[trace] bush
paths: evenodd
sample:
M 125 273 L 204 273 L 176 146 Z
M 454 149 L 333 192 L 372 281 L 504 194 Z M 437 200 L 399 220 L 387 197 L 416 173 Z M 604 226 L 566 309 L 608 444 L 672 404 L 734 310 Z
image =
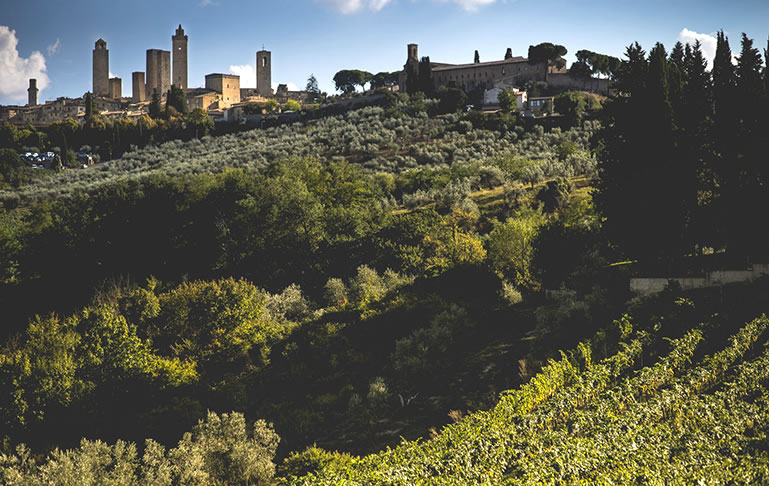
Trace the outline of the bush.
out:
M 201 420 L 190 432 L 185 434 L 176 449 L 172 450 L 169 455 L 177 471 L 180 484 L 192 484 L 229 485 L 255 482 L 259 484 L 270 480 L 275 474 L 275 464 L 272 462 L 280 439 L 271 425 L 262 420 L 255 422 L 251 434 L 247 432 L 245 418 L 239 413 L 224 414 L 220 416 L 210 411 L 205 421 Z

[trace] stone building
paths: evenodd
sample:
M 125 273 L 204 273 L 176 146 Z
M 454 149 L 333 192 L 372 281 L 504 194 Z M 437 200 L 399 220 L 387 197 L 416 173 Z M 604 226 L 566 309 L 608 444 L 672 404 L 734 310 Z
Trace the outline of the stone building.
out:
M 122 79 L 117 77 L 109 78 L 109 98 L 116 99 L 122 99 Z
M 271 77 L 271 51 L 262 50 L 257 52 L 256 57 L 256 62 L 257 92 L 260 96 L 267 97 L 272 96 Z
M 467 91 L 492 89 L 502 81 L 506 81 L 508 84 L 521 86 L 530 81 L 544 81 L 548 72 L 546 64 L 542 63 L 533 65 L 528 63 L 528 59 L 521 57 L 513 57 L 497 61 L 462 64 L 452 64 L 431 62 L 432 80 L 434 89 L 438 89 L 451 83 Z M 418 44 L 408 44 L 407 49 L 407 61 L 399 77 L 399 91 L 407 91 L 410 75 L 419 76 Z
M 6 121 L 17 126 L 22 126 L 29 124 L 37 128 L 45 127 L 55 122 L 65 120 L 69 118 L 77 119 L 85 114 L 85 106 L 83 98 L 76 99 L 61 97 L 53 101 L 49 101 L 42 105 L 29 106 L 25 107 L 4 107 L 0 112 L 0 121 Z
M 200 109 L 207 111 L 210 109 L 219 109 L 219 104 L 222 100 L 222 94 L 212 89 L 200 88 L 191 88 L 185 92 L 189 110 Z
M 37 81 L 33 78 L 29 79 L 28 98 L 28 106 L 38 106 L 38 94 L 39 90 L 36 86 Z
M 142 102 L 146 100 L 145 72 L 132 72 L 132 101 L 136 103 Z
M 173 84 L 184 89 L 188 89 L 188 37 L 182 28 L 181 23 L 172 38 L 173 58 Z
M 92 65 L 93 82 L 92 91 L 95 96 L 103 96 L 105 97 L 109 95 L 109 53 L 106 42 L 101 38 L 96 41 L 93 53 L 93 67 Z
M 240 103 L 240 76 L 229 74 L 213 73 L 205 76 L 205 88 L 216 92 L 222 94 L 221 104 L 220 108 L 226 108 L 234 104 Z
M 165 97 L 171 86 L 171 76 L 170 51 L 166 51 L 157 49 L 150 49 L 146 51 L 146 89 L 145 96 L 150 97 L 157 91 L 161 98 Z

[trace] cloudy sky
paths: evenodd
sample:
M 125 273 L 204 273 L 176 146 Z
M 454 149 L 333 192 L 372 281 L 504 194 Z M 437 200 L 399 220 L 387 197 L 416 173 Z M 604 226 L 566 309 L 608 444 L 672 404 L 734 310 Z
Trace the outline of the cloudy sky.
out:
M 0 0 L 0 104 L 25 103 L 29 77 L 37 77 L 41 102 L 61 96 L 80 96 L 91 88 L 91 52 L 98 37 L 106 39 L 110 53 L 110 72 L 123 79 L 123 94 L 131 94 L 131 71 L 145 71 L 145 49 L 156 48 L 170 50 L 173 31 L 181 23 L 189 37 L 189 86 L 203 86 L 205 73 L 222 72 L 241 74 L 243 87 L 255 87 L 255 52 L 263 46 L 273 53 L 273 82 L 303 87 L 309 75 L 314 72 L 323 90 L 333 91 L 332 77 L 339 69 L 354 68 L 375 72 L 400 70 L 406 58 L 406 43 L 419 43 L 420 55 L 429 55 L 434 62 L 470 63 L 477 48 L 483 61 L 502 59 L 507 47 L 525 57 L 529 45 L 547 41 L 566 45 L 571 62 L 575 51 L 583 48 L 620 57 L 627 45 L 637 40 L 647 49 L 660 40 L 669 50 L 676 40 L 691 41 L 699 38 L 708 54 L 714 54 L 714 33 L 722 28 L 729 36 L 733 51 L 739 49 L 740 33 L 744 31 L 764 50 L 769 32 L 769 0 L 660 0 L 627 2 L 623 0 L 550 0 L 546 2 L 511 0 L 139 0 L 115 2 L 99 0 Z

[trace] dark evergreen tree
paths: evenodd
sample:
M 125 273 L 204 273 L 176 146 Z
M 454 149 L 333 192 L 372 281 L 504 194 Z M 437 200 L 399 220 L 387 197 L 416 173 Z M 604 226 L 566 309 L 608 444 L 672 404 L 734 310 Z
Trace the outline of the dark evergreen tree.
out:
M 418 90 L 428 96 L 434 95 L 434 92 L 431 62 L 429 56 L 422 58 L 419 64 L 419 77 Z
M 764 83 L 762 72 L 762 60 L 759 50 L 753 47 L 753 42 L 743 32 L 741 42 L 741 51 L 737 60 L 735 101 L 736 135 L 729 159 L 724 161 L 724 166 L 731 165 L 731 178 L 733 191 L 730 195 L 728 211 L 728 222 L 730 223 L 731 251 L 748 257 L 766 254 L 769 243 L 769 228 L 763 224 L 755 224 L 755 211 L 760 208 L 766 208 L 769 203 L 769 168 L 766 161 L 769 150 L 769 127 L 767 123 Z
M 731 111 L 734 105 L 734 90 L 736 82 L 734 67 L 732 63 L 732 54 L 728 40 L 723 31 L 717 32 L 717 44 L 712 73 L 713 77 L 713 92 L 716 128 L 717 132 L 725 138 L 729 138 L 730 127 L 734 122 Z
M 85 99 L 84 101 L 85 105 L 85 112 L 86 120 L 92 119 L 96 113 L 95 105 L 94 101 L 93 96 L 90 92 L 86 92 Z
M 668 70 L 668 81 L 670 97 L 670 101 L 677 121 L 678 121 L 678 116 L 681 112 L 684 100 L 683 96 L 684 88 L 685 64 L 684 60 L 685 54 L 685 50 L 683 45 L 679 40 L 675 45 L 670 54 Z
M 605 228 L 611 240 L 621 248 L 627 256 L 646 260 L 682 254 L 691 246 L 688 224 L 688 214 L 696 196 L 696 188 L 689 165 L 679 157 L 668 82 L 670 66 L 663 45 L 657 44 L 646 59 L 641 46 L 636 43 L 628 47 L 626 53 L 627 59 L 618 71 L 617 82 L 622 94 L 606 105 L 602 149 L 599 155 L 601 176 L 596 201 L 606 219 Z
M 157 90 L 153 90 L 152 99 L 150 103 L 148 108 L 149 116 L 154 119 L 160 118 L 162 114 L 161 107 L 161 99 L 160 95 Z
M 167 94 L 166 110 L 167 108 L 172 107 L 180 114 L 185 114 L 189 111 L 187 103 L 185 94 L 183 90 L 180 86 L 172 85 L 170 89 Z

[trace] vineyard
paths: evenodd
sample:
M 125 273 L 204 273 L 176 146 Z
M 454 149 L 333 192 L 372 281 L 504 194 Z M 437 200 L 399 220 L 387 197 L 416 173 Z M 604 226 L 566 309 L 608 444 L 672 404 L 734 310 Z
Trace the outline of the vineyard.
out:
M 337 457 L 318 471 L 305 477 L 287 479 L 285 484 L 390 484 L 394 485 L 437 484 L 765 484 L 769 479 L 769 456 L 767 452 L 767 385 L 769 378 L 769 351 L 766 333 L 769 318 L 762 316 L 747 323 L 712 353 L 704 354 L 701 348 L 708 342 L 706 325 L 695 327 L 676 339 L 662 338 L 663 328 L 633 331 L 629 318 L 618 320 L 619 347 L 615 354 L 594 363 L 606 340 L 600 335 L 550 363 L 520 389 L 504 393 L 499 404 L 490 411 L 477 413 L 454 425 L 448 426 L 434 440 L 408 442 L 387 451 L 362 458 Z M 651 350 L 663 345 L 669 349 L 654 359 Z

